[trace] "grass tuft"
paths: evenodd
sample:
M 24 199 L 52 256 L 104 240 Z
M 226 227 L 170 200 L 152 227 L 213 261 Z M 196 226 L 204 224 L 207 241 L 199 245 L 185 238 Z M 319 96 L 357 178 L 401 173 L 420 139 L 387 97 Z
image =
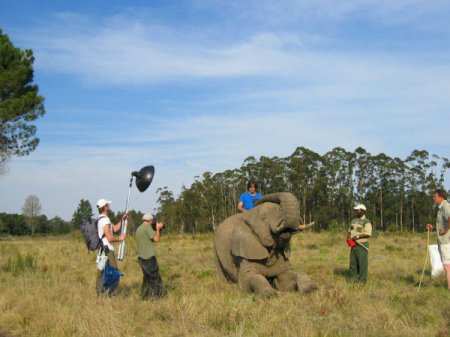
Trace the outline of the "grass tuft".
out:
M 37 268 L 37 260 L 35 256 L 28 253 L 24 255 L 17 253 L 16 255 L 8 258 L 7 263 L 3 266 L 2 271 L 11 273 L 15 276 L 18 276 L 27 272 L 35 272 Z

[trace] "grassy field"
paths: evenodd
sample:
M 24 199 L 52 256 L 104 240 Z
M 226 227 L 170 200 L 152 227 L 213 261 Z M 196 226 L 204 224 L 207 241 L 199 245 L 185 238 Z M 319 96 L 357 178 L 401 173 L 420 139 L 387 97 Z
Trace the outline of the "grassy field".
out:
M 128 257 L 120 266 L 125 275 L 115 298 L 97 298 L 95 291 L 95 254 L 87 252 L 81 239 L 75 236 L 49 238 L 0 240 L 0 336 L 85 337 L 170 336 L 374 336 L 450 336 L 450 296 L 443 279 L 431 281 L 429 276 L 425 276 L 425 284 L 419 293 L 416 286 L 424 259 L 426 241 L 423 235 L 381 235 L 371 241 L 369 283 L 363 287 L 347 283 L 342 273 L 348 265 L 348 251 L 342 235 L 330 233 L 307 233 L 294 238 L 291 260 L 296 270 L 304 269 L 319 284 L 319 290 L 311 295 L 286 294 L 267 300 L 239 292 L 237 286 L 222 283 L 215 275 L 211 235 L 189 236 L 164 236 L 157 250 L 163 278 L 170 295 L 163 300 L 144 302 L 139 299 L 141 276 L 134 253 L 134 243 L 130 240 Z

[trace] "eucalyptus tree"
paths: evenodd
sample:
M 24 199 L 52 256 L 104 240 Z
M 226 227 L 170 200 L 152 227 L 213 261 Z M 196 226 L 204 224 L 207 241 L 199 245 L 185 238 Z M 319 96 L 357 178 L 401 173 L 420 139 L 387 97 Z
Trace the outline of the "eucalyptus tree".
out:
M 325 167 L 325 174 L 327 181 L 326 187 L 328 196 L 328 205 L 327 210 L 332 218 L 337 220 L 340 223 L 345 223 L 349 221 L 354 200 L 354 185 L 353 176 L 355 168 L 355 158 L 354 154 L 340 147 L 336 147 L 323 156 L 323 160 Z

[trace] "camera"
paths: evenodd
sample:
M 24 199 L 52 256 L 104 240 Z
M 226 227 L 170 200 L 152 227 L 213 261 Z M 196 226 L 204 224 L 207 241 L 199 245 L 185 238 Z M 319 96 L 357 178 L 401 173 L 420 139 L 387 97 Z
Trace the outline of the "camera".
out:
M 155 217 L 154 216 L 151 222 L 151 225 L 154 231 L 156 231 L 156 226 L 158 222 L 158 219 Z M 164 225 L 163 228 L 159 231 L 163 231 L 164 229 Z

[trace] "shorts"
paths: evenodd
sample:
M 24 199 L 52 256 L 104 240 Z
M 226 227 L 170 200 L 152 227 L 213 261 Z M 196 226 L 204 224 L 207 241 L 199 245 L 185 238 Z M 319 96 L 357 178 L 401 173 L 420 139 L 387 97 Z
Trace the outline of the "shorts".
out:
M 446 244 L 439 244 L 439 249 L 441 257 L 442 263 L 445 265 L 450 265 L 450 243 Z

